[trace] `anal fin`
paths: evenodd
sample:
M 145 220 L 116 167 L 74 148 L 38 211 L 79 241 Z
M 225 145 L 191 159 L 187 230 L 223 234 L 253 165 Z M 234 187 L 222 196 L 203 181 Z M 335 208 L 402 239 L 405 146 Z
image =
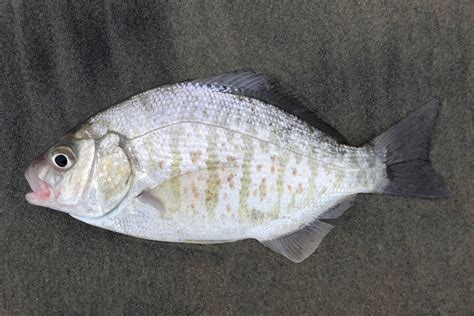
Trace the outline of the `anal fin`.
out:
M 295 232 L 277 239 L 261 241 L 263 245 L 284 256 L 293 262 L 300 263 L 313 253 L 318 247 L 324 237 L 335 226 L 316 220 L 315 221 L 299 230 Z

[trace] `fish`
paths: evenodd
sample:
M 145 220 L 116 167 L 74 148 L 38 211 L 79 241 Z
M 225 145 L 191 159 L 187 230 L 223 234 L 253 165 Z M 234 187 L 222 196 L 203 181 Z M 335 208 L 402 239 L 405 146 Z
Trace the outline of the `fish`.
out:
M 343 136 L 318 117 L 308 105 L 274 78 L 251 71 L 235 71 L 210 77 L 161 86 L 135 95 L 96 114 L 62 138 L 29 165 L 24 174 L 32 191 L 24 196 L 30 204 L 64 212 L 81 221 L 98 227 L 138 238 L 168 242 L 212 244 L 254 239 L 266 247 L 296 263 L 301 262 L 313 253 L 333 227 L 328 221 L 340 217 L 353 203 L 358 194 L 373 193 L 431 199 L 448 197 L 448 191 L 443 178 L 433 170 L 429 157 L 431 137 L 440 106 L 440 99 L 435 97 L 379 136 L 362 146 L 350 146 Z

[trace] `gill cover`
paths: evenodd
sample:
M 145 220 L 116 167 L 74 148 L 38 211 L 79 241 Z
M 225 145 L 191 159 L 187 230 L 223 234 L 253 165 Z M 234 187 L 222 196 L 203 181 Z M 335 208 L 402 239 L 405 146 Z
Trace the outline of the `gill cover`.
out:
M 104 215 L 116 207 L 126 195 L 130 187 L 131 169 L 127 155 L 120 146 L 120 138 L 117 134 L 109 133 L 96 141 L 96 153 L 95 162 L 92 168 L 91 172 L 87 205 L 87 209 L 84 216 L 93 217 L 99 217 Z

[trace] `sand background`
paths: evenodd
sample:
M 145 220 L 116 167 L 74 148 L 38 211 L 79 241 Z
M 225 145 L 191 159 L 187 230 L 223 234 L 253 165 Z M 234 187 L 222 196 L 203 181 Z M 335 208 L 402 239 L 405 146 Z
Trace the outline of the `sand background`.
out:
M 113 1 L 2 1 L 0 8 L 0 236 L 0 314 L 135 314 L 168 313 L 193 314 L 294 314 L 305 313 L 332 314 L 473 314 L 473 168 L 474 5 L 472 1 L 410 1 L 406 3 L 374 1 Z M 22 174 L 29 162 L 65 133 L 92 114 L 131 95 L 159 85 L 238 69 L 252 69 L 278 78 L 308 100 L 319 115 L 349 139 L 352 144 L 362 144 L 376 136 L 435 95 L 444 100 L 433 139 L 431 157 L 435 168 L 445 179 L 451 193 L 450 199 L 433 201 L 374 195 L 360 196 L 352 209 L 333 223 L 336 227 L 325 239 L 315 254 L 301 264 L 293 264 L 251 240 L 222 245 L 204 246 L 145 241 L 88 226 L 63 213 L 28 205 L 23 197 L 29 188 Z

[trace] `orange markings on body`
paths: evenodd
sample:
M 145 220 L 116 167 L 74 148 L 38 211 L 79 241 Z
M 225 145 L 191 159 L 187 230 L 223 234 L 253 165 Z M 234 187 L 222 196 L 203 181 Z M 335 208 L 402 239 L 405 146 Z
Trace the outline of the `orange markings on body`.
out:
M 192 184 L 192 188 L 193 196 L 197 199 L 198 199 L 200 195 L 198 190 L 194 182 Z
M 196 152 L 191 152 L 190 154 L 192 163 L 194 164 L 195 163 L 199 160 L 201 156 L 201 152 L 199 151 L 194 151 Z
M 233 156 L 227 156 L 227 162 L 231 165 L 235 165 L 236 163 L 236 158 Z
M 303 193 L 304 189 L 303 185 L 301 184 L 303 183 L 299 183 L 298 186 L 298 193 Z
M 230 173 L 227 178 L 227 180 L 229 184 L 230 188 L 234 188 L 234 179 L 235 175 L 234 173 Z

